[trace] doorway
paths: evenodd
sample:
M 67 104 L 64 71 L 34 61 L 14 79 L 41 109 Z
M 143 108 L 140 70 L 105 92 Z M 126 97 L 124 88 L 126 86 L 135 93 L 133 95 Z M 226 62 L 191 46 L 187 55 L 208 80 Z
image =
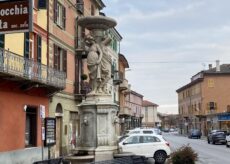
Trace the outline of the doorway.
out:
M 56 120 L 56 141 L 55 156 L 58 157 L 62 156 L 62 133 L 63 135 L 62 131 L 63 117 L 63 111 L 62 106 L 59 102 L 56 107 L 56 114 L 55 112 Z

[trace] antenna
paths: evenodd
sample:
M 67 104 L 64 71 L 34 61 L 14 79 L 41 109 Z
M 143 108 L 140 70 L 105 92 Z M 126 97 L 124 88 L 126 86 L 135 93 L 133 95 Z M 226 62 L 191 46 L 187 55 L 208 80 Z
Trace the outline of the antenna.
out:
M 203 63 L 202 62 L 203 70 L 205 70 L 206 65 L 207 64 Z

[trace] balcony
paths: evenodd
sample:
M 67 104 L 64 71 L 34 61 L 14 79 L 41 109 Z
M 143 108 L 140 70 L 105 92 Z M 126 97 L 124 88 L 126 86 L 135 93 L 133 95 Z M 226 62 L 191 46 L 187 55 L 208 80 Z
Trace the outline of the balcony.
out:
M 218 113 L 217 110 L 207 110 L 207 114 L 210 115 L 214 115 Z
M 198 111 L 194 111 L 193 115 L 197 116 L 198 117 L 202 117 L 203 116 L 204 117 L 205 116 L 205 112 L 202 110 L 196 110 Z
M 75 41 L 76 43 L 75 42 L 76 47 L 76 51 L 80 56 L 81 54 L 82 58 L 87 58 L 87 56 L 85 48 L 85 43 L 83 38 L 81 37 L 76 37 Z
M 119 115 L 131 115 L 131 109 L 127 107 L 121 107 L 119 113 Z
M 118 84 L 122 83 L 123 79 L 123 73 L 119 71 L 115 70 L 115 72 L 114 70 L 112 74 L 113 78 L 113 84 L 116 85 L 120 85 Z
M 129 89 L 128 80 L 124 79 L 120 85 L 119 88 L 121 91 Z
M 29 81 L 35 85 L 36 83 L 37 87 L 40 83 L 43 87 L 45 86 L 51 89 L 55 89 L 53 91 L 57 90 L 61 90 L 65 88 L 66 74 L 65 72 L 55 70 L 55 69 L 47 67 L 47 66 L 36 62 L 31 59 L 27 59 L 21 56 L 4 49 L 0 49 L 0 75 L 1 79 L 19 81 L 26 82 L 24 81 Z

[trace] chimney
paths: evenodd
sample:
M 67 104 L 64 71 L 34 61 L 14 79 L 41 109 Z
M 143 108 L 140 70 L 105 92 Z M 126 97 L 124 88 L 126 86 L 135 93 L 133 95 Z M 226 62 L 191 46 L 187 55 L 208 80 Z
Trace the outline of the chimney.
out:
M 220 61 L 218 60 L 216 60 L 216 72 L 220 72 Z
M 212 64 L 209 64 L 209 70 L 212 69 Z

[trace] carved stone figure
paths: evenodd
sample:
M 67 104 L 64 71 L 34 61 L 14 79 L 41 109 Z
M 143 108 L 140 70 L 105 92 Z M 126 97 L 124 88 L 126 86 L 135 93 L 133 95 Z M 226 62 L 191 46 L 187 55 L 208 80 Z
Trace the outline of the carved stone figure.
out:
M 87 41 L 90 46 L 89 48 L 89 52 L 87 58 L 87 65 L 89 72 L 89 76 L 90 80 L 89 83 L 91 87 L 92 91 L 88 94 L 96 94 L 98 92 L 98 88 L 101 82 L 101 72 L 100 65 L 99 65 L 101 62 L 103 53 L 100 47 L 96 42 L 94 38 L 90 35 L 86 37 L 86 43 Z
M 110 44 L 111 40 L 111 38 L 107 36 L 107 38 L 106 36 L 102 42 L 101 42 L 100 46 L 102 50 L 103 54 L 103 56 L 100 64 L 101 74 L 101 82 L 99 86 L 99 93 L 103 93 L 108 94 L 107 85 L 107 84 L 111 77 L 111 70 L 112 60 L 110 54 L 109 56 L 108 45 Z
M 92 89 L 92 91 L 88 94 L 98 94 L 96 93 L 103 94 L 108 94 L 107 85 L 107 84 L 111 77 L 111 66 L 112 60 L 110 54 L 109 56 L 108 46 L 111 41 L 111 39 L 110 37 L 106 37 L 101 41 L 96 42 L 93 36 L 92 35 L 88 35 L 85 40 L 86 42 L 89 46 L 89 52 L 87 58 L 87 66 L 89 70 L 89 76 L 90 80 L 89 82 Z

